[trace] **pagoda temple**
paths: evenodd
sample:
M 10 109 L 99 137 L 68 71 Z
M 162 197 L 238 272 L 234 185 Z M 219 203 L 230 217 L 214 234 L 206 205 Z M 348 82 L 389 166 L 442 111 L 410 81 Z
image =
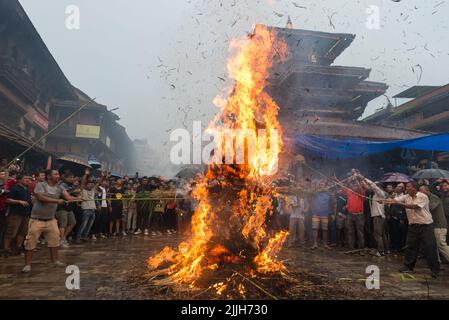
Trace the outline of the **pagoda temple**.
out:
M 407 139 L 421 136 L 426 133 L 421 131 L 402 129 L 386 126 L 368 124 L 357 120 L 364 112 L 368 102 L 384 94 L 389 87 L 384 83 L 368 81 L 371 69 L 333 65 L 335 59 L 355 40 L 355 34 L 329 33 L 287 28 L 267 27 L 272 31 L 276 32 L 279 38 L 284 39 L 289 48 L 289 52 L 287 60 L 276 64 L 272 69 L 268 90 L 271 95 L 280 107 L 280 120 L 285 132 L 335 137 L 336 138 L 358 138 L 374 140 Z

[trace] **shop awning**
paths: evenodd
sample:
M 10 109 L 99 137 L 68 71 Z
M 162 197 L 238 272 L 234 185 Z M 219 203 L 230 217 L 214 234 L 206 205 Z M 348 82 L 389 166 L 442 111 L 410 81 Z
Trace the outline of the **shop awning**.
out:
M 298 152 L 329 159 L 345 159 L 361 157 L 387 152 L 398 148 L 431 151 L 449 151 L 449 134 L 436 134 L 417 138 L 404 140 L 380 141 L 373 141 L 357 139 L 335 139 L 326 137 L 311 135 L 297 135 L 286 139 L 293 149 Z

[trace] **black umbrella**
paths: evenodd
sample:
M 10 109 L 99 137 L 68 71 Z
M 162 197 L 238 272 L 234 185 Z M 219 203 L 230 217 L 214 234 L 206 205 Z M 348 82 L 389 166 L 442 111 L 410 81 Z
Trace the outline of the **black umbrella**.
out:
M 67 169 L 71 171 L 76 176 L 83 176 L 86 168 L 92 169 L 93 168 L 89 165 L 88 161 L 83 158 L 73 155 L 66 155 L 57 159 L 60 165 L 59 167 L 59 171 L 60 173 L 66 170 Z
M 440 169 L 425 169 L 416 173 L 411 177 L 416 180 L 421 179 L 432 179 L 449 178 L 449 171 L 444 170 Z
M 409 176 L 406 175 L 401 173 L 397 173 L 391 172 L 392 173 L 388 173 L 384 174 L 380 182 L 385 183 L 405 183 L 411 180 Z
M 57 158 L 58 161 L 69 163 L 92 169 L 92 168 L 88 161 L 83 158 L 80 157 L 75 155 L 67 155 Z

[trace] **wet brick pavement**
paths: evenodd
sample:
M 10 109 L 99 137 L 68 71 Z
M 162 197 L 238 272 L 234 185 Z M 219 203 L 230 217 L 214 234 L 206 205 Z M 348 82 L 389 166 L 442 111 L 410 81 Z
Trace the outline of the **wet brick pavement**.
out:
M 102 239 L 78 245 L 60 251 L 61 259 L 65 263 L 78 266 L 80 270 L 80 290 L 67 290 L 65 285 L 66 279 L 69 275 L 65 273 L 65 268 L 56 268 L 49 265 L 49 254 L 47 249 L 42 248 L 35 254 L 32 272 L 28 274 L 22 274 L 23 256 L 0 258 L 0 299 L 151 299 L 147 292 L 130 283 L 129 279 L 132 274 L 146 272 L 145 261 L 148 257 L 157 252 L 166 245 L 175 245 L 179 241 L 175 235 L 169 236 L 130 236 L 122 238 Z M 320 249 L 315 251 L 299 248 L 283 250 L 281 257 L 290 268 L 301 268 L 310 272 L 327 276 L 329 280 L 348 284 L 357 291 L 358 299 L 449 299 L 449 266 L 445 266 L 447 270 L 443 271 L 438 279 L 431 279 L 424 260 L 420 260 L 412 277 L 404 276 L 397 272 L 403 257 L 391 255 L 379 258 L 369 255 L 345 255 L 341 249 L 335 249 L 327 252 Z M 380 270 L 380 290 L 368 290 L 365 285 L 366 269 L 370 265 L 377 265 Z

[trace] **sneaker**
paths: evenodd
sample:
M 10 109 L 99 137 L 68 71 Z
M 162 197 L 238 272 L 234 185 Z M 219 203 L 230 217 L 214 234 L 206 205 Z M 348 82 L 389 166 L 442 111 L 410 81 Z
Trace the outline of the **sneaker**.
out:
M 31 265 L 25 265 L 23 269 L 22 270 L 23 273 L 27 273 L 31 272 Z
M 94 235 L 92 235 L 91 238 L 91 240 L 97 240 L 97 237 Z
M 157 235 L 156 232 L 152 231 L 151 234 L 152 236 L 156 236 Z
M 127 236 L 127 234 L 124 230 L 122 233 L 123 236 Z
M 60 247 L 63 248 L 68 248 L 70 247 L 68 243 L 67 244 L 65 240 L 61 240 L 60 243 Z
M 54 263 L 53 261 L 53 266 L 56 267 L 66 267 L 66 264 L 62 263 L 64 262 L 59 261 L 55 261 Z
M 142 233 L 142 232 L 139 228 L 135 233 L 134 231 L 134 235 L 138 235 Z
M 149 235 L 149 233 L 148 229 L 145 229 L 144 231 L 144 235 Z
M 383 255 L 381 252 L 377 251 L 376 251 L 374 255 L 377 257 L 382 257 Z
M 398 270 L 400 271 L 398 272 L 403 273 L 411 273 L 414 271 L 406 266 L 404 266 Z
M 167 230 L 167 234 L 170 235 L 173 233 L 169 230 Z

